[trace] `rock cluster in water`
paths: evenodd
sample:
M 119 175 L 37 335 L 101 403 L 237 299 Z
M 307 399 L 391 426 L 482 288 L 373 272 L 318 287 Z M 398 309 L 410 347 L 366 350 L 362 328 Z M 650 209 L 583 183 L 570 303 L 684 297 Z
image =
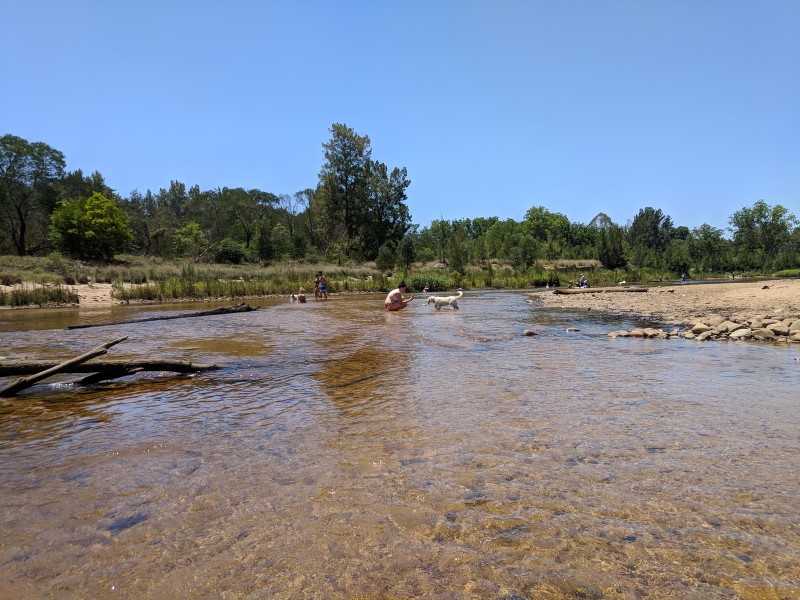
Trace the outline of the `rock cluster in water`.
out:
M 745 340 L 768 341 L 778 343 L 800 343 L 800 316 L 794 316 L 779 318 L 763 315 L 751 317 L 726 317 L 719 315 L 710 315 L 700 320 L 684 331 L 676 328 L 669 331 L 656 328 L 635 329 L 630 331 L 623 330 L 610 332 L 608 337 L 623 337 L 660 338 L 664 339 L 675 338 L 693 339 L 698 341 L 715 340 L 726 340 L 741 341 Z

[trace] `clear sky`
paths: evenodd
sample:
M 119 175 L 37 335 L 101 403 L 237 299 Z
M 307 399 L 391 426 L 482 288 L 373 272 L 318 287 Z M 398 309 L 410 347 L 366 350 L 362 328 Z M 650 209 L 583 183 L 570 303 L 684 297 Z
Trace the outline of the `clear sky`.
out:
M 372 159 L 409 170 L 408 205 L 414 222 L 494 216 L 521 221 L 529 207 L 542 206 L 585 224 L 601 211 L 623 225 L 646 206 L 661 209 L 677 225 L 727 227 L 730 214 L 763 198 L 770 205 L 781 204 L 800 218 L 800 0 L 354 0 L 320 1 L 298 0 L 0 0 L 0 132 L 47 143 L 65 154 L 68 170 L 99 171 L 119 194 L 167 188 L 172 180 L 203 189 L 244 186 L 283 195 L 316 186 L 332 123 L 343 123 L 371 139 Z

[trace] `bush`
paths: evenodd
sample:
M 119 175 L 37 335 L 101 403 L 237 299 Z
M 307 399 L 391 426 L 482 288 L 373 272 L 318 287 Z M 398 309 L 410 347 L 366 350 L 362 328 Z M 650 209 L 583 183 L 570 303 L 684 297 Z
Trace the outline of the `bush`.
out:
M 220 242 L 215 252 L 215 262 L 220 263 L 240 264 L 245 260 L 246 252 L 242 244 L 227 237 Z
M 379 248 L 377 256 L 375 260 L 376 268 L 382 271 L 387 272 L 392 270 L 396 261 L 396 256 L 392 248 L 384 244 Z

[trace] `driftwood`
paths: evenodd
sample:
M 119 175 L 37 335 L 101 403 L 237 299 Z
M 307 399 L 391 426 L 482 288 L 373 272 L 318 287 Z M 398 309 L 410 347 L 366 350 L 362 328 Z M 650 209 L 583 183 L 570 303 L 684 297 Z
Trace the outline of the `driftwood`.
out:
M 74 329 L 124 324 L 139 323 L 153 321 L 167 320 L 184 318 L 210 316 L 227 314 L 231 314 L 254 311 L 259 307 L 252 307 L 245 303 L 241 303 L 236 305 L 204 311 L 198 311 L 190 313 L 185 313 L 177 315 L 163 316 L 104 323 L 84 324 L 67 326 L 65 329 Z
M 71 367 L 81 364 L 93 358 L 107 353 L 108 348 L 121 342 L 126 340 L 127 336 L 104 344 L 92 350 L 75 358 L 68 360 L 27 377 L 23 377 L 15 381 L 1 390 L 0 391 L 0 396 L 5 397 L 14 395 L 19 391 L 23 390 L 52 375 L 63 372 Z
M 200 371 L 220 369 L 218 365 L 197 363 L 189 361 L 155 360 L 102 360 L 68 366 L 60 372 L 67 373 L 92 373 L 105 370 L 124 369 L 138 369 L 142 371 L 170 371 L 178 373 L 192 373 Z M 32 374 L 49 369 L 60 364 L 48 361 L 28 360 L 0 362 L 0 377 L 18 376 Z
M 78 357 L 59 363 L 40 361 L 17 361 L 0 363 L 0 376 L 31 375 L 27 377 L 22 377 L 0 390 L 0 397 L 14 396 L 18 392 L 34 385 L 44 379 L 59 373 L 92 373 L 75 383 L 86 385 L 105 380 L 114 379 L 143 371 L 169 371 L 181 373 L 189 373 L 220 368 L 215 365 L 210 365 L 181 361 L 169 361 L 165 360 L 145 361 L 115 360 L 88 363 L 91 359 L 106 354 L 108 348 L 127 339 L 127 336 L 104 344 Z
M 558 294 L 570 294 L 593 293 L 616 292 L 646 292 L 649 288 L 641 287 L 614 287 L 592 288 L 579 288 L 557 288 L 553 289 L 553 293 Z

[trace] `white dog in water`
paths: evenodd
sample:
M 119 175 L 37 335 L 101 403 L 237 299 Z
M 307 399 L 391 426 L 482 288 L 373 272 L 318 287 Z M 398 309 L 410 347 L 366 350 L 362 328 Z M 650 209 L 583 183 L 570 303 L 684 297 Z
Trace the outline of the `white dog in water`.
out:
M 427 297 L 427 304 L 433 304 L 437 310 L 441 310 L 442 307 L 449 305 L 455 310 L 459 309 L 457 300 L 463 296 L 463 290 L 459 287 L 457 295 L 444 297 L 434 296 Z

